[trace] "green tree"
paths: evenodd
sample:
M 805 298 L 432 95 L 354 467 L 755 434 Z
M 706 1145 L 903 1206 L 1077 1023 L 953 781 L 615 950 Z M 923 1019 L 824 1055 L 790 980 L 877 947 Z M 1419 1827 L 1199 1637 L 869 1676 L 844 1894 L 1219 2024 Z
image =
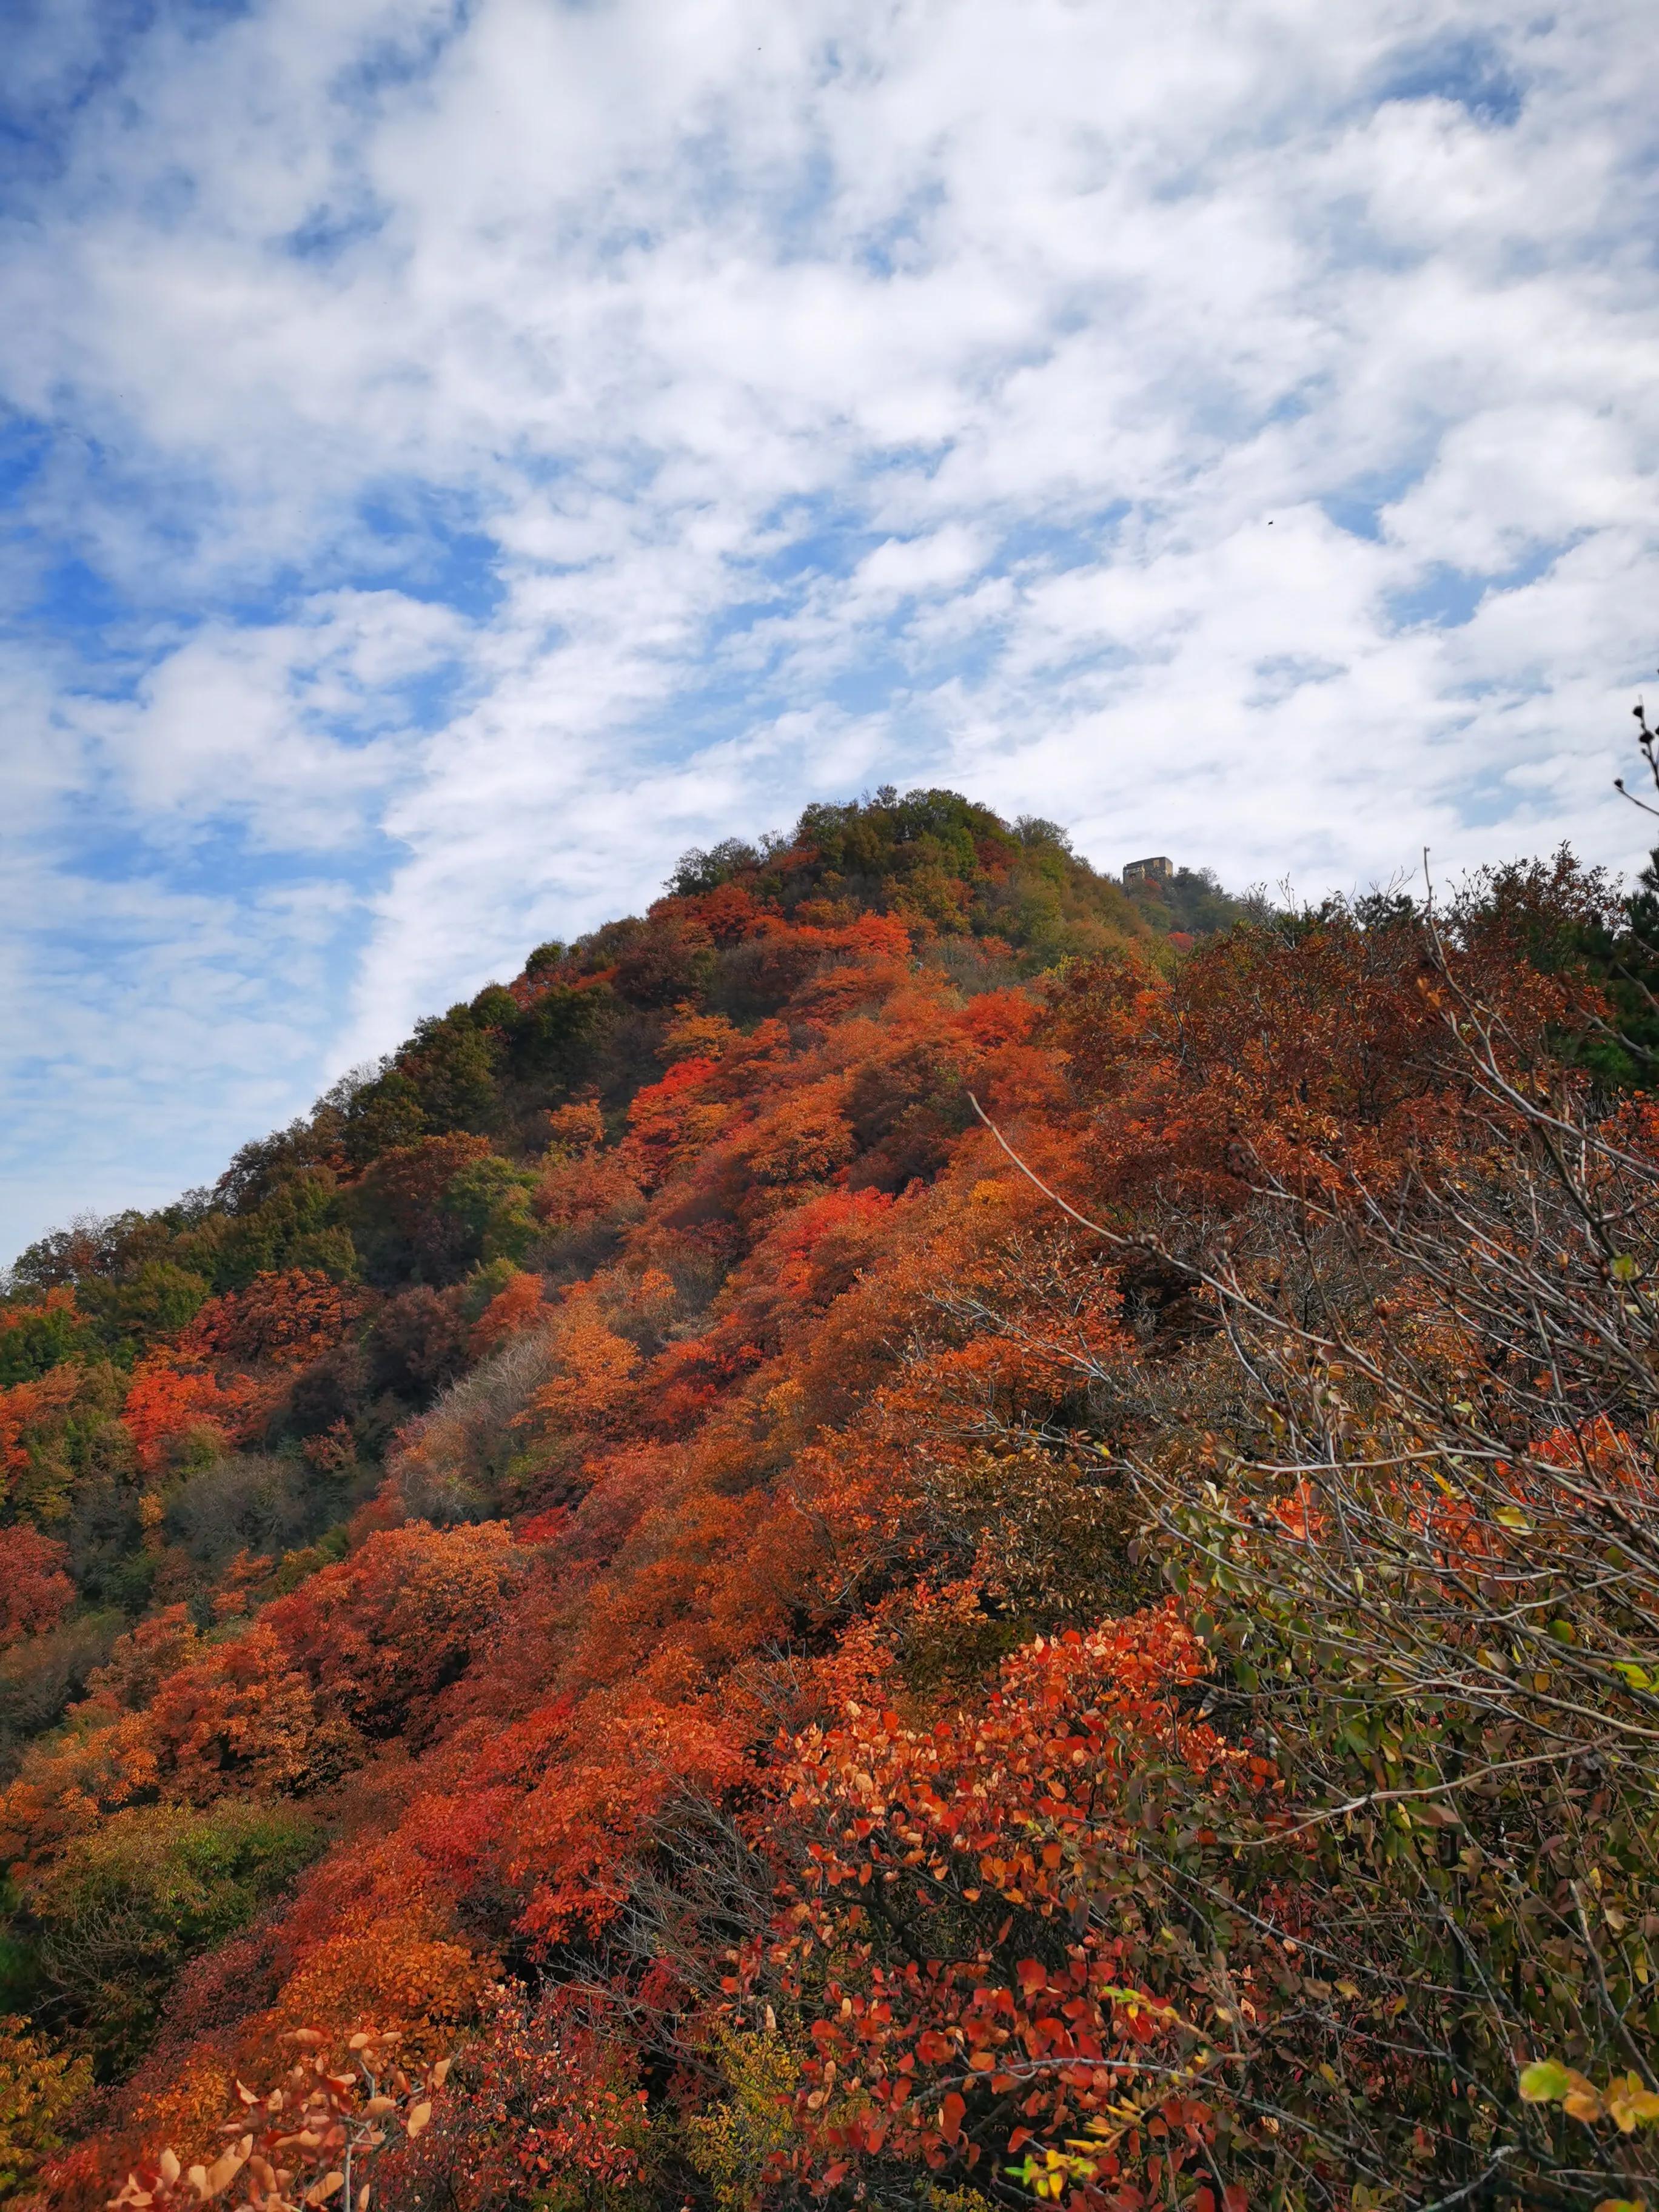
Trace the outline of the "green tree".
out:
M 119 1812 L 72 1846 L 52 1868 L 29 1881 L 24 1902 L 35 1931 L 42 1979 L 81 2027 L 105 2075 L 122 2072 L 140 2055 L 150 2039 L 160 1999 L 186 1960 L 240 1930 L 314 1855 L 322 1840 L 316 1820 L 292 1806 L 225 1803 L 207 1810 L 162 1804 Z

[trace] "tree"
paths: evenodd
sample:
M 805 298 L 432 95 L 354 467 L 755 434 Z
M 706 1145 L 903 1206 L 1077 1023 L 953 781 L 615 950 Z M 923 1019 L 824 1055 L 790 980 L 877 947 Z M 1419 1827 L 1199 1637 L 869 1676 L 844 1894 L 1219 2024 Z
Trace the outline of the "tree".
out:
M 185 1340 L 203 1357 L 227 1365 L 266 1364 L 282 1369 L 303 1369 L 341 1342 L 363 1308 L 362 1295 L 349 1291 L 320 1270 L 299 1268 L 258 1273 L 244 1290 L 214 1299 L 196 1315 Z
M 78 1310 L 71 1285 L 51 1285 L 40 1301 L 0 1304 L 0 1389 L 36 1380 L 71 1357 L 96 1355 L 96 1337 L 88 1322 Z
M 159 1350 L 143 1359 L 134 1370 L 122 1403 L 121 1419 L 131 1438 L 139 1472 L 155 1478 L 176 1466 L 192 1450 L 220 1451 L 248 1431 L 264 1395 L 251 1376 L 234 1376 L 226 1383 L 198 1361 L 171 1350 Z
M 26 1881 L 24 1896 L 37 1936 L 43 1975 L 56 1997 L 76 2021 L 106 2073 L 126 2069 L 154 2035 L 159 2005 L 187 1958 L 234 1933 L 315 1854 L 322 1841 L 316 1822 L 295 1807 L 232 1804 L 199 1812 L 176 1804 L 137 1808 L 116 1814 L 97 1831 L 76 1841 L 52 1868 Z
M 43 2162 L 61 2147 L 92 2085 L 89 2058 L 56 2048 L 21 2017 L 0 2017 L 0 2203 L 15 2203 L 26 2193 Z
M 74 1586 L 66 1572 L 70 1550 L 63 1541 L 45 1536 L 24 1522 L 0 1528 L 0 1650 L 9 1650 L 23 1639 L 53 1627 L 76 1598 Z

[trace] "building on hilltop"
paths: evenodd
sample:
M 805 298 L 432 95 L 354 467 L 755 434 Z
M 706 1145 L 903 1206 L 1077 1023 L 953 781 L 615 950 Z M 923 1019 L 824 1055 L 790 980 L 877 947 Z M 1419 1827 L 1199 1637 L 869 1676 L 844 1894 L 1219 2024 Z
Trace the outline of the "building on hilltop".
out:
M 1167 856 L 1153 856 L 1126 863 L 1122 873 L 1122 881 L 1126 889 L 1139 885 L 1157 887 L 1170 882 L 1175 872 L 1172 862 Z

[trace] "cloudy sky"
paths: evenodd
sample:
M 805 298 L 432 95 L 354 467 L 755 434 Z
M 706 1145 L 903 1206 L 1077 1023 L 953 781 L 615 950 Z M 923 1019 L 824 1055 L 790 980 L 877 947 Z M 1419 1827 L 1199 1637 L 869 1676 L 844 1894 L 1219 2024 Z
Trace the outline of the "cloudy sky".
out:
M 787 824 L 806 799 L 927 781 L 1062 820 L 1103 866 L 1149 850 L 1306 892 L 1384 878 L 1431 846 L 1440 871 L 1557 844 L 1629 868 L 1642 825 L 1608 793 L 1638 684 L 1659 662 L 1654 471 L 1659 405 L 1651 0 L 1584 0 L 1531 15 L 1502 0 L 9 0 L 0 108 L 1 650 L 0 1255 L 81 1208 L 165 1201 L 431 1010 L 515 969 L 528 946 L 641 905 L 687 845 Z

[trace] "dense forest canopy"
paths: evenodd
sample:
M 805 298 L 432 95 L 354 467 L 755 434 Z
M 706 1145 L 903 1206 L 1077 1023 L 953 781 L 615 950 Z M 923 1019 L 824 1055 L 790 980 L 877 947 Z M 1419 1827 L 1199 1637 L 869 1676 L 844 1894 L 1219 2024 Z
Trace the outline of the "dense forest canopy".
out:
M 1650 1101 L 1656 882 L 1627 896 L 1568 856 L 1486 872 L 1435 908 L 1401 891 L 1289 910 L 1188 870 L 1127 888 L 1091 869 L 1051 821 L 1007 823 L 948 791 L 810 808 L 790 836 L 689 853 L 651 910 L 531 957 L 171 1207 L 71 1224 L 19 1255 L 0 1308 L 0 1814 L 8 1874 L 0 1969 L 0 2201 L 78 2207 L 231 2203 L 602 2212 L 861 2204 L 967 2212 L 1040 2199 L 1091 2209 L 1632 2204 L 1654 2185 L 1659 2101 L 1657 1110 Z

